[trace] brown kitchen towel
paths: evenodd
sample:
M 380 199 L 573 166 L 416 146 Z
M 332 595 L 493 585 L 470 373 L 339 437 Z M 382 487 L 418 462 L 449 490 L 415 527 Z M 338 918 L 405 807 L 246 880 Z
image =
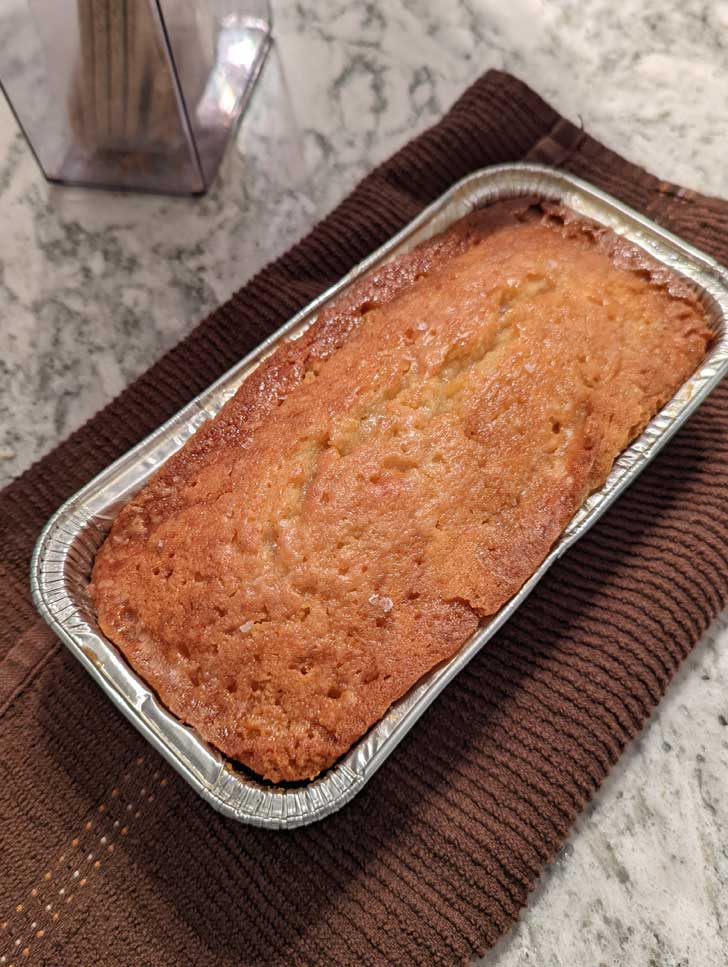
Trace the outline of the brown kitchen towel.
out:
M 489 73 L 468 90 L 443 120 L 377 169 L 308 237 L 254 279 L 89 423 L 0 495 L 0 749 L 0 856 L 0 950 L 5 964 L 84 965 L 430 965 L 459 963 L 491 946 L 512 926 L 542 870 L 564 842 L 576 817 L 656 706 L 680 664 L 728 598 L 728 386 L 722 386 L 603 520 L 554 567 L 513 619 L 444 693 L 358 797 L 341 812 L 311 827 L 287 833 L 260 831 L 218 816 L 151 750 L 35 616 L 28 592 L 28 558 L 42 523 L 60 502 L 211 382 L 254 345 L 464 175 L 486 165 L 526 158 L 552 163 L 591 180 L 727 263 L 728 205 L 660 182 L 607 150 L 563 119 L 520 82 L 502 73 Z

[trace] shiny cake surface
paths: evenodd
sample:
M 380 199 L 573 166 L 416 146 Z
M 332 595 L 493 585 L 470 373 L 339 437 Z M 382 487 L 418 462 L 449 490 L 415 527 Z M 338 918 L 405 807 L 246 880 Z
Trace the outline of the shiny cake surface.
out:
M 616 457 L 696 368 L 711 336 L 702 310 L 686 284 L 631 244 L 556 205 L 520 200 L 491 205 L 366 278 L 325 310 L 303 336 L 280 346 L 243 384 L 234 398 L 176 454 L 120 513 L 95 561 L 91 589 L 101 627 L 170 710 L 223 752 L 273 781 L 310 778 L 329 766 L 428 670 L 457 651 L 482 619 L 494 614 L 536 569 L 588 493 L 601 486 Z

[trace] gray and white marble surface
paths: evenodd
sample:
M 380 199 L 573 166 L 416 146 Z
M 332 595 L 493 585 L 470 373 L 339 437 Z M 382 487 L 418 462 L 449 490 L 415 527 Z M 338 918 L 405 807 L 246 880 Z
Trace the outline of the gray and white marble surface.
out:
M 728 2 L 688 0 L 412 0 L 280 0 L 274 3 L 277 48 L 213 190 L 203 199 L 170 199 L 53 188 L 44 182 L 6 104 L 0 100 L 0 484 L 18 474 L 96 411 L 272 257 L 279 254 L 340 200 L 371 167 L 438 118 L 471 81 L 489 67 L 505 68 L 529 82 L 559 110 L 616 150 L 664 178 L 728 198 L 725 133 L 728 129 Z M 724 615 L 696 649 L 640 739 L 630 748 L 575 828 L 568 844 L 544 876 L 517 928 L 480 962 L 486 967 L 720 967 L 728 961 L 728 618 Z M 9 43 L 15 0 L 1 0 L 0 43 Z

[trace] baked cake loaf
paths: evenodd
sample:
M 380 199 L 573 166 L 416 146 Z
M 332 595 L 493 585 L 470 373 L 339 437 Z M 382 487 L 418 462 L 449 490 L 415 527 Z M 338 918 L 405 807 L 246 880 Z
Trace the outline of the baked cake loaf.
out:
M 557 205 L 530 200 L 498 203 L 464 218 L 443 234 L 367 277 L 324 311 L 303 337 L 284 343 L 248 378 L 215 419 L 204 426 L 121 511 L 95 561 L 91 589 L 101 627 L 171 711 L 224 753 L 273 781 L 308 779 L 332 764 L 430 668 L 453 655 L 485 618 L 497 612 L 536 569 L 588 493 L 602 485 L 616 457 L 698 366 L 711 336 L 703 310 L 684 281 L 623 239 Z

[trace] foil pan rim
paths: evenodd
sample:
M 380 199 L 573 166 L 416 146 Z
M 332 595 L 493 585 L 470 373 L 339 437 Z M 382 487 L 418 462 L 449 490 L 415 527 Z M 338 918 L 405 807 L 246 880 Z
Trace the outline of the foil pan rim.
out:
M 31 591 L 38 611 L 126 717 L 214 809 L 243 823 L 277 829 L 298 827 L 333 813 L 355 796 L 445 686 L 487 642 L 522 603 L 554 561 L 578 540 L 644 468 L 728 371 L 728 273 L 717 261 L 584 180 L 555 169 L 531 163 L 510 163 L 480 170 L 459 181 L 386 243 L 318 297 L 170 419 L 72 496 L 49 520 L 38 539 L 31 562 Z M 232 770 L 222 757 L 173 716 L 126 663 L 115 647 L 98 632 L 83 591 L 94 555 L 113 516 L 130 494 L 208 418 L 214 415 L 240 384 L 281 339 L 293 338 L 311 324 L 320 308 L 363 274 L 448 225 L 472 209 L 499 199 L 532 193 L 560 201 L 573 210 L 610 227 L 692 281 L 706 303 L 718 336 L 702 365 L 648 425 L 639 438 L 619 456 L 604 486 L 585 501 L 547 557 L 516 595 L 449 660 L 426 675 L 332 768 L 306 785 L 294 788 L 268 787 Z

